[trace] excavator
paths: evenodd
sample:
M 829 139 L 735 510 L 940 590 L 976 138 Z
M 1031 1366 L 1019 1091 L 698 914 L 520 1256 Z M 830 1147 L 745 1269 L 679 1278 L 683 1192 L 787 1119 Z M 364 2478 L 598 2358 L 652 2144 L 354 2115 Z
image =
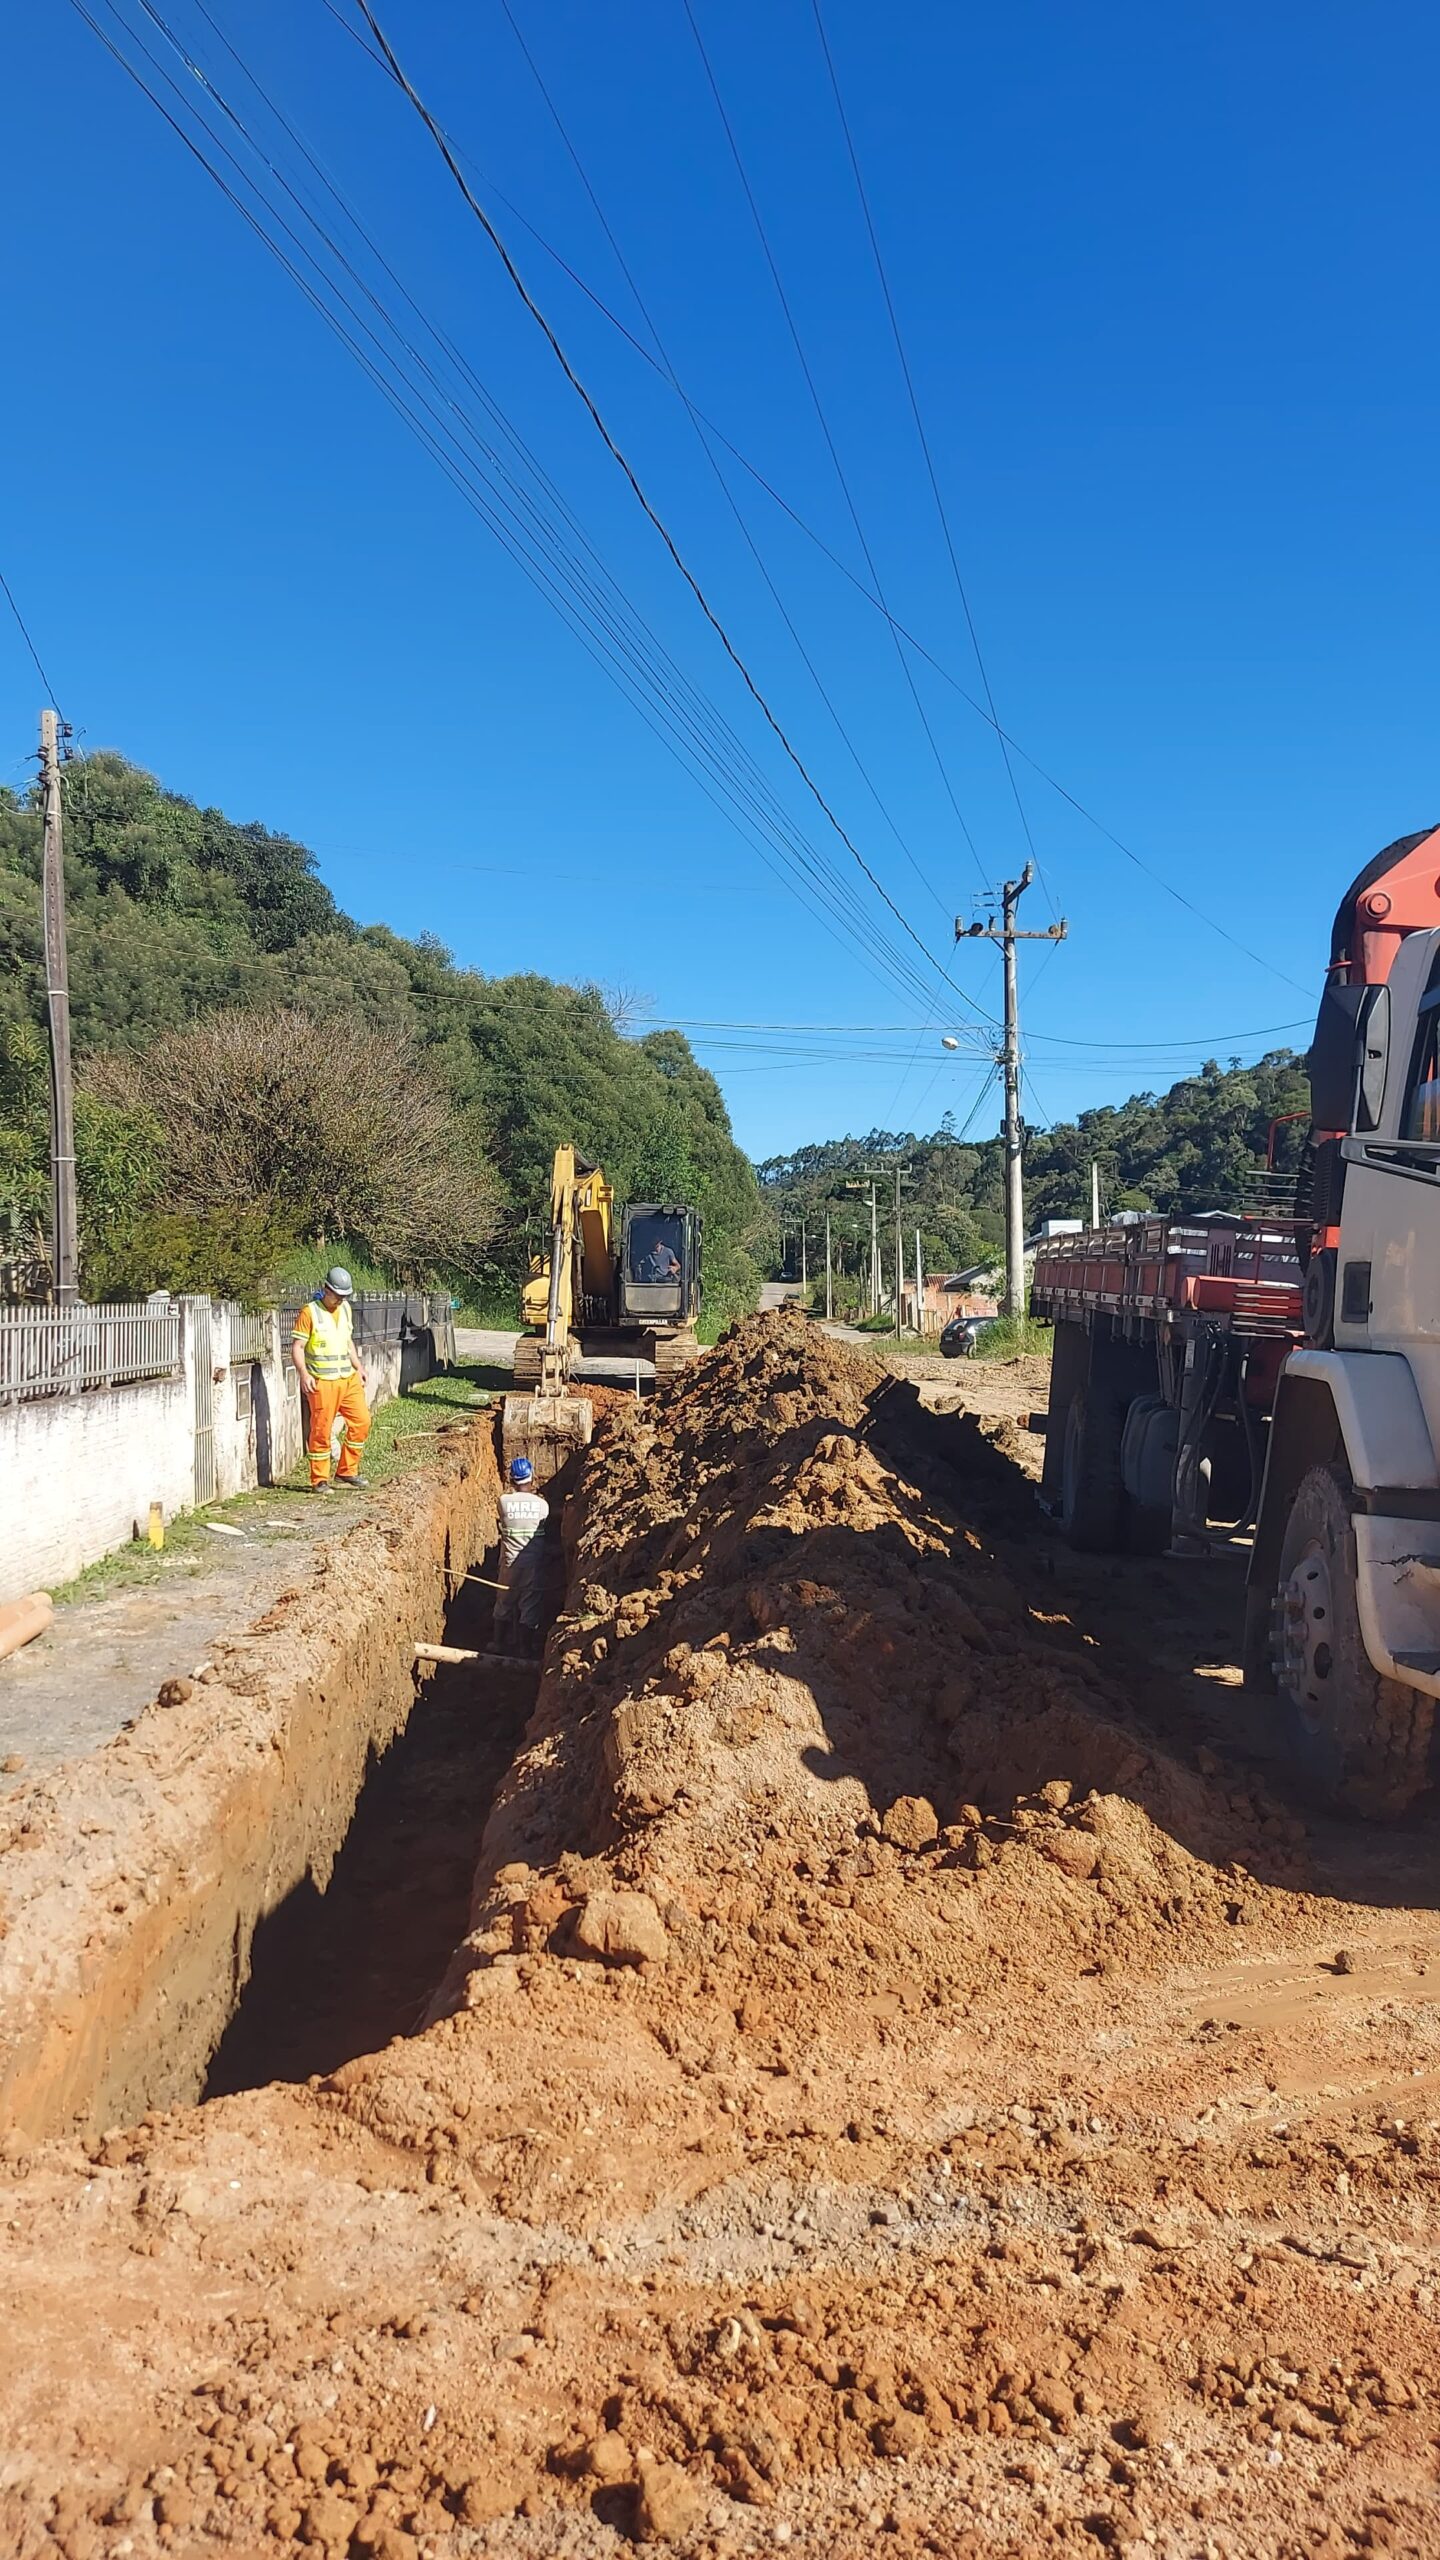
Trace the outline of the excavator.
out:
M 507 1397 L 503 1425 L 505 1455 L 529 1455 L 540 1482 L 550 1479 L 573 1450 L 588 1443 L 594 1427 L 591 1400 L 569 1392 L 575 1361 L 588 1353 L 628 1352 L 651 1361 L 658 1379 L 678 1373 L 699 1355 L 696 1329 L 700 1300 L 701 1221 L 693 1208 L 680 1204 L 630 1203 L 617 1212 L 613 1189 L 601 1169 L 568 1144 L 556 1148 L 552 1170 L 549 1253 L 533 1257 L 521 1294 L 522 1332 L 513 1358 L 516 1385 L 536 1392 Z

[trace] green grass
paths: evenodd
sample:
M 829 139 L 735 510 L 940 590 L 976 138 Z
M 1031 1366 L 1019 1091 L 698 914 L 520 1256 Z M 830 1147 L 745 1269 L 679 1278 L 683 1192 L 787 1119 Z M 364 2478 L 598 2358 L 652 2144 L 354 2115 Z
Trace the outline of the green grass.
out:
M 53 1601 L 58 1609 L 169 1579 L 181 1570 L 192 1571 L 217 1563 L 230 1542 L 211 1539 L 204 1524 L 216 1522 L 262 1535 L 272 1518 L 295 1519 L 294 1503 L 303 1499 L 292 1480 L 289 1486 L 260 1489 L 166 1520 L 164 1549 L 154 1551 L 144 1537 L 121 1547 L 87 1567 L 67 1583 L 51 1588 Z
M 974 1356 L 983 1359 L 1010 1359 L 1030 1355 L 1050 1356 L 1053 1343 L 1053 1328 L 1025 1314 L 1019 1317 L 999 1317 L 979 1336 Z
M 507 1380 L 505 1373 L 465 1365 L 433 1376 L 375 1409 L 362 1461 L 363 1472 L 375 1486 L 387 1483 L 406 1471 L 407 1460 L 434 1456 L 437 1445 L 434 1435 L 440 1423 L 476 1413 Z M 289 1481 L 302 1486 L 308 1481 L 308 1467 L 304 1467 Z

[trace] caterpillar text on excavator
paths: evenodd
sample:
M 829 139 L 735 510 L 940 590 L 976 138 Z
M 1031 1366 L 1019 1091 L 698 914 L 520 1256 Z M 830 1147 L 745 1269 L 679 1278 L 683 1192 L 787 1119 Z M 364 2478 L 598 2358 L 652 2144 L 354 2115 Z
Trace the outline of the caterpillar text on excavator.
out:
M 504 1420 L 505 1455 L 529 1455 L 539 1481 L 549 1480 L 573 1450 L 588 1443 L 593 1427 L 593 1405 L 570 1390 L 575 1363 L 581 1357 L 618 1351 L 651 1361 L 658 1380 L 684 1369 L 698 1354 L 697 1322 L 700 1301 L 701 1223 L 696 1210 L 685 1204 L 631 1203 L 618 1210 L 606 1175 L 570 1144 L 556 1149 L 552 1172 L 549 1254 L 534 1257 L 522 1294 L 522 1332 L 513 1358 L 516 1384 L 536 1391 L 507 1397 Z

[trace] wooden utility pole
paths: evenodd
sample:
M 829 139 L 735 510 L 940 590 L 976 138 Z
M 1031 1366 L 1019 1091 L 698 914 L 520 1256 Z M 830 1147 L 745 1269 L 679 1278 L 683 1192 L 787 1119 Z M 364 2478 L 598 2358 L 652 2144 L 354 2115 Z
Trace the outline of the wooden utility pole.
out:
M 43 822 L 43 912 L 51 1075 L 51 1152 L 53 1291 L 57 1305 L 74 1306 L 78 1297 L 78 1239 L 67 951 L 66 947 L 61 790 L 57 712 L 50 708 L 41 712 L 41 783 Z
M 1020 1114 L 1021 1057 L 1016 946 L 1021 939 L 1066 940 L 1069 928 L 1063 918 L 1042 932 L 1018 931 L 1015 921 L 1019 900 L 1035 877 L 1034 861 L 1028 861 L 1018 880 L 1002 883 L 1000 928 L 992 917 L 965 927 L 956 919 L 956 939 L 979 936 L 1001 943 L 1004 971 L 1004 1020 L 1001 1059 L 1004 1080 L 1005 1268 L 1003 1311 L 1007 1316 L 1022 1316 L 1025 1306 L 1023 1177 Z

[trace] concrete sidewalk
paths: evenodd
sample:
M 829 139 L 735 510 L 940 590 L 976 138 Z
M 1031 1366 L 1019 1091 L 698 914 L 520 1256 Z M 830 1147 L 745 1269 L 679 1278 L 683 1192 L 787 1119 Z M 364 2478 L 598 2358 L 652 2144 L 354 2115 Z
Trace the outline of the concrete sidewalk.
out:
M 19 1755 L 26 1777 L 104 1744 L 149 1701 L 165 1678 L 188 1675 L 203 1662 L 216 1639 L 239 1633 L 286 1591 L 309 1578 L 317 1548 L 345 1533 L 369 1506 L 364 1495 L 313 1505 L 303 1492 L 281 1491 L 257 1499 L 237 1537 L 202 1532 L 203 1544 L 157 1559 L 156 1579 L 78 1598 L 59 1609 L 48 1632 L 0 1664 L 0 1761 Z

